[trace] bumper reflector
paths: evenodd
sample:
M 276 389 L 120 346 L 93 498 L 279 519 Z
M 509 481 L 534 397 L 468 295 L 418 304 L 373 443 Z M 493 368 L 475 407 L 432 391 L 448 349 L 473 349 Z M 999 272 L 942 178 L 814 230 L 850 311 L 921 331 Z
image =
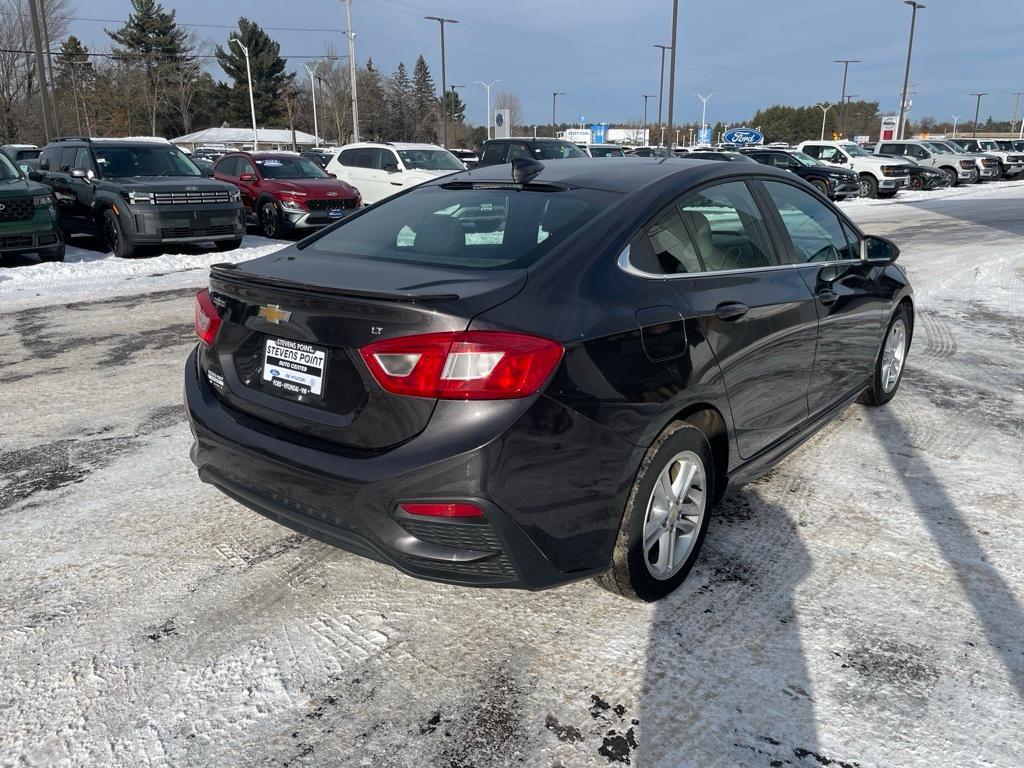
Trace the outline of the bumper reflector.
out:
M 399 505 L 401 509 L 410 514 L 420 516 L 452 518 L 457 517 L 483 517 L 483 511 L 473 504 L 461 503 L 403 503 Z

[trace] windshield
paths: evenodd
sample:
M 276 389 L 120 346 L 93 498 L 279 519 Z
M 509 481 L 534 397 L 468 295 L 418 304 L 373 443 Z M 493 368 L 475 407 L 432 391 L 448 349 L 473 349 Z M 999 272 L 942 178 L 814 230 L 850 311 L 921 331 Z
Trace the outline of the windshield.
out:
M 534 262 L 568 237 L 620 196 L 611 193 L 585 189 L 554 191 L 531 191 L 512 188 L 454 189 L 431 185 L 419 188 L 366 210 L 306 246 L 318 252 L 369 259 L 475 269 L 496 269 L 524 267 Z
M 988 150 L 994 150 L 998 151 L 1000 148 L 996 141 L 979 141 L 979 145 L 981 149 Z
M 21 178 L 21 173 L 5 154 L 0 153 L 0 180 L 5 181 L 17 179 Z
M 459 160 L 446 150 L 440 149 L 414 149 L 410 150 L 399 150 L 398 154 L 406 168 L 412 170 L 450 170 L 454 171 L 465 170 L 465 166 Z
M 17 151 L 15 156 L 17 160 L 30 160 L 37 159 L 40 155 L 42 150 L 38 149 L 23 149 Z
M 557 141 L 546 141 L 544 142 L 538 142 L 532 146 L 532 150 L 536 158 L 540 160 L 544 160 L 574 158 L 584 158 L 588 156 L 575 145 L 569 142 Z
M 845 143 L 840 145 L 839 145 L 842 150 L 853 157 L 868 157 L 872 155 L 858 145 L 851 143 Z
M 621 157 L 625 155 L 622 149 L 618 147 L 591 147 L 590 152 L 593 157 Z
M 112 178 L 139 176 L 151 177 L 162 176 L 185 176 L 194 177 L 203 175 L 200 169 L 183 153 L 175 147 L 158 145 L 150 146 L 136 146 L 106 147 L 94 143 L 93 148 L 102 176 Z
M 821 166 L 826 165 L 816 159 L 802 152 L 789 152 L 788 154 L 803 165 L 808 166 Z
M 327 174 L 315 163 L 305 158 L 299 157 L 287 157 L 283 158 L 274 158 L 254 159 L 255 164 L 264 178 L 269 179 L 317 179 L 328 178 Z

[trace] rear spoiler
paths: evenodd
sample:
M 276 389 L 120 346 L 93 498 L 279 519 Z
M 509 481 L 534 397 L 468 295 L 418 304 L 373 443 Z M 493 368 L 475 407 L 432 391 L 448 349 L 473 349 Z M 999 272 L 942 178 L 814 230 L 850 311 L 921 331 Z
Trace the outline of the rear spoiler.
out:
M 268 287 L 276 290 L 308 296 L 349 297 L 408 303 L 445 301 L 456 300 L 461 297 L 457 294 L 432 294 L 403 291 L 375 291 L 330 287 L 252 274 L 240 270 L 238 264 L 230 263 L 211 264 L 210 278 L 232 285 L 242 287 Z

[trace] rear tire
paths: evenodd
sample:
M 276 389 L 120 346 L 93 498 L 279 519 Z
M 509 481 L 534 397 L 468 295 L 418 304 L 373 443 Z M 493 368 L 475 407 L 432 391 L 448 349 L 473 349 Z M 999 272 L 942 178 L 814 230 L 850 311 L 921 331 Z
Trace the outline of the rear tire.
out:
M 137 248 L 125 240 L 118 216 L 110 209 L 103 211 L 102 222 L 102 239 L 104 246 L 118 258 L 131 258 L 137 255 Z
M 875 178 L 868 174 L 864 174 L 859 177 L 860 191 L 860 196 L 863 198 L 875 198 L 878 194 L 878 185 Z
M 886 404 L 895 396 L 901 382 L 912 336 L 912 323 L 906 306 L 901 304 L 894 313 L 889 324 L 873 369 L 870 383 L 859 398 L 859 402 L 869 406 L 880 406 Z
M 640 601 L 653 602 L 670 594 L 684 581 L 698 558 L 707 529 L 716 493 L 716 473 L 710 445 L 704 433 L 693 424 L 677 421 L 667 427 L 645 454 L 628 499 L 612 554 L 611 568 L 596 578 L 597 584 L 618 595 Z

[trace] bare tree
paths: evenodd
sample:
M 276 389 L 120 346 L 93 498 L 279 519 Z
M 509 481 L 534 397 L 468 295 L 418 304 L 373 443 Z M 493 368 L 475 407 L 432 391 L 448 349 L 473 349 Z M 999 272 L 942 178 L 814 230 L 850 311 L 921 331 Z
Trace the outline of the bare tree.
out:
M 509 110 L 510 122 L 510 128 L 521 124 L 522 110 L 522 103 L 518 96 L 510 92 L 502 92 L 496 95 L 494 105 L 494 110 L 505 109 Z

